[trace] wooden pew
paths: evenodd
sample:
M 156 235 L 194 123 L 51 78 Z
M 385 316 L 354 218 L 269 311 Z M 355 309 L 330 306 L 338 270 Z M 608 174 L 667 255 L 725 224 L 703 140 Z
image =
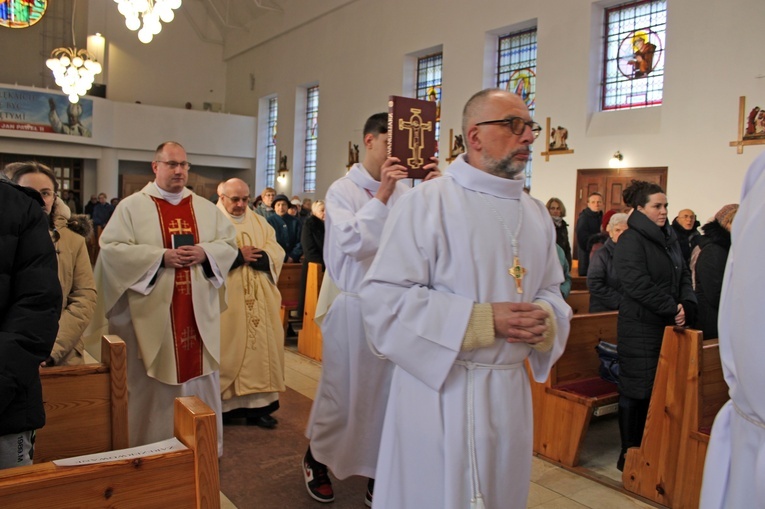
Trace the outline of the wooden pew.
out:
M 277 283 L 277 287 L 280 292 L 282 301 L 281 316 L 286 336 L 288 325 L 292 312 L 297 310 L 300 297 L 300 288 L 302 267 L 302 263 L 284 263 Z
M 628 449 L 622 480 L 625 489 L 668 507 L 697 507 L 709 430 L 716 413 L 728 398 L 726 385 L 723 378 L 717 339 L 704 341 L 701 331 L 672 327 L 666 327 L 641 447 Z
M 565 299 L 567 304 L 572 308 L 573 314 L 584 314 L 589 313 L 590 294 L 589 290 L 572 290 L 567 298 Z
M 128 447 L 128 416 L 126 352 L 125 343 L 117 336 L 102 336 L 101 363 L 44 368 L 40 370 L 43 398 L 46 415 L 46 425 L 36 432 L 36 436 L 34 462 L 44 462 L 62 458 L 108 451 Z
M 322 349 L 323 341 L 320 327 L 314 321 L 319 293 L 323 276 L 322 265 L 315 263 L 309 263 L 306 286 L 302 328 L 298 334 L 298 352 L 321 362 L 322 358 Z
M 534 452 L 550 460 L 572 467 L 578 464 L 579 452 L 592 416 L 612 413 L 616 408 L 618 397 L 616 385 L 601 379 L 598 371 L 600 362 L 594 348 L 600 340 L 616 343 L 617 312 L 592 314 L 581 314 L 573 316 L 566 349 L 561 357 L 552 368 L 547 381 L 543 385 L 531 380 L 534 415 Z
M 175 399 L 175 436 L 189 449 L 141 457 L 79 466 L 58 466 L 51 462 L 22 467 L 0 470 L 0 500 L 4 509 L 29 508 L 66 509 L 77 507 L 98 508 L 173 509 L 177 508 L 216 509 L 220 507 L 220 500 L 215 413 L 199 399 L 193 396 Z
M 572 274 L 572 283 L 571 288 L 572 292 L 575 291 L 590 291 L 587 285 L 587 281 L 586 276 L 580 276 Z

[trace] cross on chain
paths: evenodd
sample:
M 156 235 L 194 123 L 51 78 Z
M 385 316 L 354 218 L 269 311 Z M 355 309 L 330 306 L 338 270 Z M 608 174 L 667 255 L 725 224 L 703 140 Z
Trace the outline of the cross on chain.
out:
M 508 274 L 515 279 L 517 293 L 522 294 L 523 292 L 522 284 L 522 280 L 527 271 L 520 263 L 519 257 L 515 256 L 513 260 L 513 266 L 508 269 Z
M 189 234 L 193 232 L 188 222 L 184 221 L 179 218 L 170 221 L 169 234 Z
M 188 351 L 194 348 L 197 338 L 196 334 L 192 327 L 186 327 L 183 331 L 181 338 L 181 345 L 184 350 Z
M 409 140 L 408 147 L 412 152 L 412 157 L 407 159 L 407 163 L 411 168 L 416 169 L 420 168 L 425 162 L 421 157 L 421 153 L 424 146 L 424 140 L 422 135 L 424 131 L 432 131 L 433 126 L 431 121 L 424 123 L 420 114 L 422 109 L 413 108 L 409 109 L 412 114 L 408 122 L 403 119 L 399 119 L 399 130 L 409 130 Z

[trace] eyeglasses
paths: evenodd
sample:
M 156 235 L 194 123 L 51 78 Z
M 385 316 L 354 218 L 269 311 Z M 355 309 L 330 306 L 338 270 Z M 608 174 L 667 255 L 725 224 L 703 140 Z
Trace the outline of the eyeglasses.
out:
M 241 202 L 244 203 L 249 203 L 251 199 L 250 196 L 242 197 L 230 197 L 224 194 L 221 194 L 221 196 L 225 197 L 231 201 L 235 203 Z
M 503 119 L 485 121 L 474 124 L 477 126 L 483 125 L 500 124 L 504 125 L 510 129 L 512 133 L 519 136 L 524 134 L 526 126 L 530 128 L 535 138 L 538 137 L 542 129 L 541 125 L 533 121 L 527 121 L 520 117 L 512 117 Z
M 161 161 L 157 160 L 156 163 L 163 163 L 169 167 L 173 170 L 177 169 L 179 166 L 185 170 L 190 169 L 191 165 L 188 161 L 181 161 L 181 162 L 170 160 L 172 161 Z

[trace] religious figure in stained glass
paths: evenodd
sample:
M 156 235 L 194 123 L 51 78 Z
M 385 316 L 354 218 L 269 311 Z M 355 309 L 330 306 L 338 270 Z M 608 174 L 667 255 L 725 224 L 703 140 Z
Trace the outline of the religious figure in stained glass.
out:
M 516 70 L 511 76 L 507 84 L 507 90 L 513 92 L 521 97 L 524 101 L 529 109 L 532 110 L 535 103 L 534 83 L 535 77 L 535 72 L 529 68 Z
M 621 42 L 619 53 L 620 57 L 619 68 L 620 72 L 626 77 L 632 79 L 644 78 L 660 66 L 662 54 L 661 42 L 658 36 L 654 32 L 649 29 L 643 29 L 629 33 Z

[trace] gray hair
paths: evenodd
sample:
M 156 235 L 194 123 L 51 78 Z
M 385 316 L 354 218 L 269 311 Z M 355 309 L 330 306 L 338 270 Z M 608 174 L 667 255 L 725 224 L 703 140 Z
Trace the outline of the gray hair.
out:
M 613 227 L 620 224 L 628 222 L 629 215 L 625 213 L 617 213 L 612 215 L 608 223 L 606 230 L 610 232 Z

